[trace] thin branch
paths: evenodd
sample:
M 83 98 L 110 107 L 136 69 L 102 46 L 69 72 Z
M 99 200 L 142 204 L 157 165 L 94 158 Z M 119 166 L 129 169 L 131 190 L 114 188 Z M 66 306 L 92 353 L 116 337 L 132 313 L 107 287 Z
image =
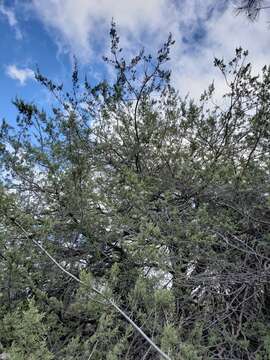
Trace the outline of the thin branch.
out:
M 96 349 L 98 342 L 97 340 L 95 344 L 96 345 L 94 345 L 92 350 L 88 359 L 89 360 L 93 357 L 92 356 L 94 353 Z
M 91 286 L 91 290 L 100 296 L 119 313 L 129 322 L 136 331 L 140 333 L 145 340 L 166 360 L 173 360 L 161 350 L 144 332 L 122 309 L 111 299 L 109 298 L 96 288 L 93 286 Z M 43 246 L 37 241 L 33 239 L 20 223 L 19 223 L 14 219 L 9 218 L 25 235 L 28 239 L 34 243 L 60 270 L 80 284 L 87 286 L 87 284 L 71 273 L 62 266 Z

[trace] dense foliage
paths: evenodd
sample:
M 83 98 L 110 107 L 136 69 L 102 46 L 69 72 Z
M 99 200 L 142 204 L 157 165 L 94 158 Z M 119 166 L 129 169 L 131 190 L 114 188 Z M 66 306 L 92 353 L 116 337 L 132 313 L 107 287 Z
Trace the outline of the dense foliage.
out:
M 20 99 L 14 100 L 19 113 L 15 127 L 3 120 L 0 141 L 1 186 L 0 193 L 0 337 L 2 351 L 12 359 L 111 359 L 156 359 L 160 356 L 139 333 L 112 307 L 104 303 L 104 298 L 91 290 L 94 285 L 107 298 L 113 299 L 171 359 L 270 359 L 270 213 L 269 164 L 270 68 L 265 67 L 259 76 L 254 76 L 245 51 L 237 49 L 234 59 L 228 64 L 216 59 L 215 64 L 223 74 L 228 90 L 220 105 L 215 105 L 213 85 L 203 94 L 199 103 L 180 97 L 170 84 L 170 72 L 166 68 L 172 41 L 171 35 L 154 58 L 141 52 L 131 59 L 123 58 L 114 23 L 111 30 L 111 56 L 103 60 L 114 69 L 113 79 L 91 86 L 87 79 L 81 81 L 76 63 L 72 78 L 72 89 L 68 92 L 39 73 L 36 79 L 47 88 L 56 99 L 50 113 Z M 35 243 L 42 245 L 66 270 L 83 280 L 81 285 L 59 269 Z

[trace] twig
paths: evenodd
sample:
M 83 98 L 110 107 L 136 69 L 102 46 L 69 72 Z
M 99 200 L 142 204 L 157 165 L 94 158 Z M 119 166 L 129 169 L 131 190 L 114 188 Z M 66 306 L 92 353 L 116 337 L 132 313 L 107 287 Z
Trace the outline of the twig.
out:
M 88 360 L 90 360 L 92 356 L 96 349 L 98 342 L 97 340 L 96 343 L 94 345 L 89 357 Z
M 166 360 L 173 360 L 161 350 L 144 332 L 118 305 L 111 299 L 109 298 L 96 288 L 93 286 L 91 286 L 91 290 L 102 297 L 106 301 L 108 305 L 110 305 L 128 321 L 136 331 L 140 333 L 143 338 Z M 67 275 L 72 278 L 77 282 L 83 285 L 87 286 L 87 284 L 71 273 L 62 266 L 40 243 L 32 238 L 20 223 L 19 223 L 13 218 L 9 218 L 25 235 L 28 239 L 34 243 L 42 252 L 46 254 L 49 259 L 63 272 Z

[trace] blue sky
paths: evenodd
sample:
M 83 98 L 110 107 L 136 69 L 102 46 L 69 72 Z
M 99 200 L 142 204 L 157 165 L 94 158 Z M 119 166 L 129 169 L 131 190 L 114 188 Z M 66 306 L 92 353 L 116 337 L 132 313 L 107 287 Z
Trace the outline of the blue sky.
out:
M 4 117 L 12 122 L 17 114 L 11 100 L 18 96 L 46 107 L 50 105 L 50 96 L 34 81 L 33 74 L 37 65 L 43 74 L 56 81 L 67 83 L 74 54 L 78 59 L 81 68 L 94 82 L 110 74 L 100 63 L 102 57 L 108 50 L 108 33 L 111 19 L 114 18 L 117 23 L 122 43 L 127 53 L 131 53 L 141 45 L 153 53 L 166 38 L 171 31 L 176 41 L 173 51 L 171 65 L 173 72 L 173 83 L 183 96 L 188 93 L 193 97 L 198 98 L 201 92 L 214 80 L 217 88 L 217 98 L 226 90 L 224 82 L 212 64 L 215 56 L 230 59 L 236 46 L 241 46 L 250 51 L 250 58 L 254 66 L 254 71 L 258 72 L 263 65 L 270 62 L 270 31 L 268 25 L 268 15 L 264 13 L 256 23 L 250 23 L 243 17 L 235 17 L 233 13 L 233 2 L 228 0 L 80 0 L 0 0 L 0 118 Z

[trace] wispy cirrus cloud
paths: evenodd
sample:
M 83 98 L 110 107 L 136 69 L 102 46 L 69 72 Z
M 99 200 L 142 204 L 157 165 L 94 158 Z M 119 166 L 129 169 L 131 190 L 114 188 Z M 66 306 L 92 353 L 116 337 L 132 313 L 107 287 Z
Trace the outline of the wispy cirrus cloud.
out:
M 35 77 L 34 71 L 29 68 L 20 68 L 13 64 L 6 67 L 6 74 L 12 79 L 18 81 L 19 81 L 20 85 L 25 85 L 28 80 L 33 80 Z
M 204 89 L 214 80 L 219 94 L 225 91 L 225 85 L 212 65 L 214 57 L 224 57 L 229 59 L 233 56 L 235 47 L 240 46 L 250 50 L 252 61 L 257 71 L 265 63 L 269 63 L 270 53 L 269 43 L 270 37 L 267 27 L 266 17 L 262 14 L 259 22 L 250 23 L 243 17 L 236 17 L 233 10 L 234 1 L 226 0 L 139 0 L 135 1 L 123 0 L 76 0 L 48 0 L 44 2 L 36 0 L 31 0 L 32 9 L 51 34 L 57 43 L 61 45 L 61 49 L 74 54 L 82 61 L 91 63 L 99 54 L 108 50 L 108 31 L 112 17 L 116 21 L 121 39 L 122 46 L 129 49 L 141 43 L 150 50 L 157 49 L 166 38 L 167 34 L 171 31 L 176 41 L 172 54 L 173 82 L 183 95 L 187 93 L 198 98 Z
M 15 14 L 15 10 L 13 8 L 5 6 L 4 3 L 0 3 L 0 14 L 5 17 L 8 22 L 9 26 L 14 29 L 16 38 L 17 40 L 21 40 L 23 37 L 22 33 L 19 27 L 17 19 Z
M 168 0 L 138 0 L 134 1 L 118 0 L 79 0 L 75 2 L 72 0 L 47 0 L 45 3 L 37 0 L 32 0 L 32 8 L 46 27 L 52 34 L 58 44 L 61 43 L 63 49 L 74 52 L 82 61 L 89 61 L 94 56 L 95 48 L 106 42 L 111 20 L 115 20 L 122 34 L 122 41 L 130 44 L 130 42 L 141 37 L 143 30 L 148 37 L 150 33 L 155 33 L 161 26 L 166 18 L 171 19 L 170 13 L 174 13 L 174 5 L 172 1 L 168 6 Z M 166 34 L 170 31 L 167 29 Z

